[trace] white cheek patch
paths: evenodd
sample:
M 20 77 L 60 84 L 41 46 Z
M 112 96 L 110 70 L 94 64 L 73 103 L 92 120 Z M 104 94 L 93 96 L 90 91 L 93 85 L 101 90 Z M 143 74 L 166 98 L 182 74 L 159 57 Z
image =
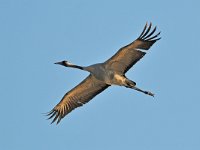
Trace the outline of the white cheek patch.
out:
M 68 62 L 65 63 L 68 65 L 74 65 L 72 63 Z

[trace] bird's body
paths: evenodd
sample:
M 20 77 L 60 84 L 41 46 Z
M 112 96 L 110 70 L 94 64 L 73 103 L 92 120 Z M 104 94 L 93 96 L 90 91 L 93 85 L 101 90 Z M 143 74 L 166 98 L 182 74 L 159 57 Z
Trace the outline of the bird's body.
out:
M 85 70 L 89 72 L 97 79 L 101 81 L 106 81 L 108 76 L 108 72 L 106 72 L 105 65 L 103 63 L 99 63 L 97 64 L 91 65 L 87 67 L 85 67 Z
M 84 67 L 84 71 L 85 70 L 91 73 L 94 77 L 100 81 L 101 81 L 109 85 L 123 85 L 123 81 L 125 78 L 124 76 L 117 72 L 113 69 L 111 68 L 107 68 L 106 64 L 102 63 L 97 63 L 99 64 L 95 64 L 87 67 Z
M 112 85 L 117 85 L 122 86 L 133 89 L 151 96 L 155 96 L 152 92 L 142 90 L 136 87 L 136 82 L 132 81 L 125 76 L 125 73 L 138 61 L 147 53 L 142 50 L 148 50 L 156 41 L 161 38 L 157 38 L 160 32 L 156 35 L 152 36 L 156 30 L 156 27 L 150 32 L 152 24 L 148 25 L 146 24 L 145 28 L 139 37 L 134 41 L 128 45 L 119 49 L 119 51 L 109 59 L 103 63 L 94 64 L 86 67 L 75 65 L 66 61 L 59 62 L 54 64 L 59 64 L 68 67 L 76 68 L 82 70 L 87 71 L 91 74 L 78 85 L 68 92 L 64 96 L 60 102 L 50 111 L 48 115 L 50 115 L 49 119 L 54 118 L 52 123 L 57 120 L 57 124 L 64 117 L 74 109 L 81 106 L 89 101 L 98 94 L 107 88 Z

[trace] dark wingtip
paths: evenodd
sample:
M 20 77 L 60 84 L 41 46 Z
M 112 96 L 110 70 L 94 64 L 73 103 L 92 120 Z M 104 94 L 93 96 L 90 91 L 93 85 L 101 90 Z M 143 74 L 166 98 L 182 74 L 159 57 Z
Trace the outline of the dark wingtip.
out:
M 46 118 L 49 120 L 49 119 L 53 118 L 56 113 L 57 112 L 52 111 L 54 110 L 51 111 L 46 115 L 50 117 Z
M 58 113 L 53 109 L 51 111 L 46 113 L 47 118 L 48 116 L 47 120 L 53 119 L 52 118 L 56 115 L 57 117 Z M 55 117 L 51 123 L 51 124 L 55 122 L 57 118 Z
M 147 21 L 142 32 L 139 37 L 140 39 L 142 37 L 145 32 L 148 25 Z
M 145 37 L 149 32 L 151 29 L 152 25 L 151 21 L 150 24 L 146 31 L 145 32 L 142 36 L 140 36 L 141 39 L 145 38 Z M 148 27 L 148 24 L 147 25 Z
M 157 28 L 157 26 L 155 26 L 151 31 L 152 23 L 151 21 L 149 25 L 148 25 L 147 21 L 146 24 L 143 30 L 138 39 L 141 40 L 152 42 L 155 41 L 162 39 L 160 38 L 161 37 L 157 38 L 160 34 L 162 32 L 160 32 L 155 35 L 153 35 L 155 32 Z
M 157 41 L 161 39 L 161 37 L 160 37 L 154 40 L 156 40 Z
M 157 28 L 157 26 L 155 26 L 153 30 L 144 38 L 145 40 L 151 36 L 152 35 L 153 35 Z
M 148 41 L 160 39 L 158 38 L 157 37 L 159 36 L 161 32 L 160 32 L 155 35 L 155 36 L 147 38 L 146 40 Z M 157 38 L 158 39 L 154 39 L 156 38 Z
M 57 112 L 53 115 L 55 116 L 51 123 L 51 124 L 55 122 L 58 118 L 60 115 L 60 114 L 61 113 Z

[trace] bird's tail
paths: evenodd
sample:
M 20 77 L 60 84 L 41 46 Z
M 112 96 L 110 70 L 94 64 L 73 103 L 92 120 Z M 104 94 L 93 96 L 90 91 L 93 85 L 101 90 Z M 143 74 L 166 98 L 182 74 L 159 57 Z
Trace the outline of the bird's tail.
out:
M 124 86 L 128 88 L 132 88 L 137 85 L 136 84 L 134 81 L 133 81 L 126 78 L 125 83 L 126 85 Z

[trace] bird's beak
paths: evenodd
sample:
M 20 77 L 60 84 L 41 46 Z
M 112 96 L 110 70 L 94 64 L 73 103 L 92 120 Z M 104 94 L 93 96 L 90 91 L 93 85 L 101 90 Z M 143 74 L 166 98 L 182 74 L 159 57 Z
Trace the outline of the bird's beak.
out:
M 57 63 L 53 63 L 56 64 L 63 65 L 63 63 L 61 62 L 55 62 Z

